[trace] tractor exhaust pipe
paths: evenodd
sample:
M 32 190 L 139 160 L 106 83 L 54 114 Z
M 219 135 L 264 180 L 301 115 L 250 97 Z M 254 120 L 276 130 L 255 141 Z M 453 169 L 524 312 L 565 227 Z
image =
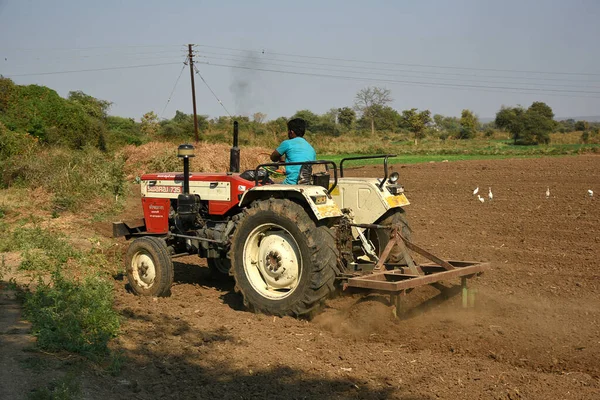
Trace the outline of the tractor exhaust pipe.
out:
M 178 147 L 177 155 L 179 158 L 183 158 L 184 172 L 183 170 L 184 179 L 183 194 L 189 194 L 189 158 L 194 156 L 194 147 L 190 144 L 183 144 Z
M 240 173 L 240 150 L 238 146 L 238 121 L 234 121 L 233 128 L 233 145 L 230 151 L 230 163 L 229 172 L 233 172 Z

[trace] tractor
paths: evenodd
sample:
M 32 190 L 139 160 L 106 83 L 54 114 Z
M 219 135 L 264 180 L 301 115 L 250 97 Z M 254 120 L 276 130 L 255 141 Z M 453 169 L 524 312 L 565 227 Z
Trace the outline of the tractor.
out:
M 138 295 L 155 296 L 169 296 L 174 276 L 173 258 L 192 255 L 206 258 L 212 276 L 235 280 L 235 291 L 241 294 L 245 307 L 251 311 L 279 316 L 312 317 L 319 311 L 330 296 L 339 291 L 375 291 L 391 295 L 390 299 L 399 309 L 401 296 L 415 287 L 461 276 L 465 296 L 467 279 L 482 273 L 489 266 L 485 263 L 441 260 L 411 242 L 411 232 L 404 208 L 409 205 L 397 172 L 389 173 L 388 162 L 392 154 L 344 158 L 339 164 L 326 160 L 298 163 L 264 163 L 251 170 L 240 173 L 240 150 L 238 146 L 238 125 L 235 121 L 229 171 L 221 173 L 197 173 L 189 171 L 189 159 L 194 156 L 194 146 L 187 144 L 178 146 L 177 155 L 183 160 L 183 172 L 148 173 L 141 176 L 141 195 L 144 217 L 140 220 L 113 222 L 113 236 L 132 239 L 125 257 L 125 269 L 131 291 Z M 369 178 L 344 177 L 344 163 L 367 158 L 383 159 L 382 177 Z M 302 165 L 298 185 L 276 184 L 271 178 L 275 170 L 288 165 Z M 428 264 L 416 264 L 409 249 L 434 262 Z

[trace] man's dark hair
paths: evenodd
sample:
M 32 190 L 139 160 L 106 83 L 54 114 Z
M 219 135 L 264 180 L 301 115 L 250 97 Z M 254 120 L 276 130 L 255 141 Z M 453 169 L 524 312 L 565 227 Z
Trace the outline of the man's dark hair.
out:
M 289 120 L 287 124 L 288 131 L 292 131 L 299 137 L 303 137 L 305 133 L 306 127 L 306 122 L 304 119 L 300 118 L 296 118 Z

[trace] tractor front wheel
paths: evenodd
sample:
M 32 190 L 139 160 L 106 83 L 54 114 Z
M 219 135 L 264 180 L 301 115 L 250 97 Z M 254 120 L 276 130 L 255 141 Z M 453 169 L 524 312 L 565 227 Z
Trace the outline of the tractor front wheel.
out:
M 169 296 L 174 274 L 174 270 L 171 258 L 164 240 L 154 237 L 147 236 L 135 239 L 128 248 L 125 265 L 126 269 L 126 274 L 132 291 L 137 295 L 154 296 L 160 297 Z
M 212 278 L 216 280 L 225 280 L 230 278 L 230 273 L 231 263 L 229 259 L 225 258 L 208 258 L 207 262 Z
M 232 269 L 236 284 L 236 290 L 242 294 L 245 306 L 254 311 L 279 316 L 290 315 L 295 316 L 310 317 L 317 312 L 334 290 L 335 269 L 337 261 L 337 252 L 333 236 L 323 231 L 327 227 L 318 227 L 301 206 L 287 199 L 268 199 L 254 202 L 245 212 L 232 238 Z

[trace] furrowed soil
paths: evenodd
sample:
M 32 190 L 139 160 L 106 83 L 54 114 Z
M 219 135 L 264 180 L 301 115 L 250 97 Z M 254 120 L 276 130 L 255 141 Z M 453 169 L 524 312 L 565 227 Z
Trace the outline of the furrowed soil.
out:
M 587 195 L 588 188 L 600 195 L 600 156 L 575 156 L 571 157 L 394 165 L 411 203 L 406 209 L 416 243 L 445 259 L 487 261 L 492 269 L 469 282 L 476 291 L 474 307 L 462 308 L 459 280 L 447 282 L 446 297 L 430 286 L 416 289 L 405 297 L 406 311 L 395 318 L 387 296 L 344 295 L 328 301 L 326 309 L 311 322 L 247 313 L 231 283 L 211 281 L 205 260 L 189 257 L 177 259 L 171 298 L 139 298 L 125 291 L 125 281 L 115 281 L 116 305 L 123 318 L 122 333 L 111 345 L 125 357 L 124 367 L 117 378 L 101 371 L 80 372 L 82 397 L 93 399 L 256 399 L 350 399 L 600 399 L 600 201 Z M 0 373 L 0 389 L 12 387 L 14 393 L 25 384 L 8 384 L 14 376 L 34 382 L 36 375 L 14 360 L 27 359 L 26 346 L 11 344 L 11 324 L 2 324 L 3 365 L 14 366 L 16 375 Z M 354 176 L 380 176 L 383 168 L 372 166 L 350 170 Z M 141 215 L 141 207 L 133 200 L 124 217 Z M 105 225 L 89 225 L 102 234 L 110 234 Z M 486 202 L 481 203 L 472 193 L 476 186 Z M 128 243 L 118 240 L 123 252 Z M 488 200 L 488 187 L 493 193 L 493 200 Z

